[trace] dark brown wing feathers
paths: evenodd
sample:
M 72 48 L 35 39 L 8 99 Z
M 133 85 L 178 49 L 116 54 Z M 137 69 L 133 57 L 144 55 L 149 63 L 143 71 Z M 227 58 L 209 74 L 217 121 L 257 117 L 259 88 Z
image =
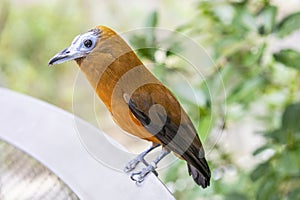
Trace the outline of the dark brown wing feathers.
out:
M 162 85 L 158 84 L 149 84 L 137 89 L 132 95 L 128 103 L 129 108 L 132 113 L 141 123 L 145 128 L 149 132 L 161 141 L 164 147 L 174 152 L 182 158 L 187 161 L 189 173 L 198 185 L 200 185 L 204 188 L 209 185 L 210 175 L 210 171 L 207 163 L 204 157 L 204 152 L 202 145 L 195 129 L 192 123 L 175 98 L 170 92 L 169 90 Z

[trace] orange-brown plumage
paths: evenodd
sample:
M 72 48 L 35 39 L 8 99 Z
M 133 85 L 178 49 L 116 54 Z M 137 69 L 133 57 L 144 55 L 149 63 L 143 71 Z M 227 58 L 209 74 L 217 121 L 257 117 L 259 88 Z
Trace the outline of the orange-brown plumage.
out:
M 174 96 L 143 64 L 139 59 L 134 52 L 120 36 L 110 29 L 104 26 L 99 26 L 92 30 L 98 35 L 94 48 L 83 56 L 71 56 L 77 63 L 82 72 L 83 72 L 99 97 L 103 102 L 112 115 L 115 122 L 124 130 L 140 138 L 162 145 L 167 149 L 174 152 L 181 158 L 188 161 L 189 171 L 196 183 L 204 187 L 209 186 L 210 172 L 204 156 L 204 151 L 196 131 L 191 121 Z M 56 55 L 48 64 L 54 64 L 60 59 Z M 71 51 L 71 50 L 67 49 L 62 52 Z M 77 45 L 76 39 L 73 43 Z M 65 60 L 65 56 L 60 56 Z

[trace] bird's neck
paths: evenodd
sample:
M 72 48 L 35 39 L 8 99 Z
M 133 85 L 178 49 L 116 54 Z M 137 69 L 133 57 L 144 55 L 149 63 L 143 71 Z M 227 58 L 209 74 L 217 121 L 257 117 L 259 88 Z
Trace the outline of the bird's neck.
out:
M 97 94 L 111 112 L 112 103 L 121 101 L 125 92 L 129 94 L 139 87 L 144 81 L 149 82 L 157 82 L 158 80 L 149 72 L 130 47 L 124 42 L 118 42 L 114 44 L 108 43 L 106 47 L 103 43 L 100 48 L 85 58 L 77 60 L 78 65 L 85 75 Z

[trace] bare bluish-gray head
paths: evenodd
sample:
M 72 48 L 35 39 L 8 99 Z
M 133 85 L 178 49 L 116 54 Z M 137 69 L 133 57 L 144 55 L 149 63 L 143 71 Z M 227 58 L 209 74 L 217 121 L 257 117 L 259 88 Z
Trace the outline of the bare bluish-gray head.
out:
M 64 62 L 77 59 L 80 58 L 86 57 L 94 48 L 95 47 L 97 42 L 100 35 L 100 30 L 96 28 L 84 33 L 79 35 L 75 37 L 70 46 L 61 51 L 51 58 L 48 64 L 51 65 L 64 63 Z

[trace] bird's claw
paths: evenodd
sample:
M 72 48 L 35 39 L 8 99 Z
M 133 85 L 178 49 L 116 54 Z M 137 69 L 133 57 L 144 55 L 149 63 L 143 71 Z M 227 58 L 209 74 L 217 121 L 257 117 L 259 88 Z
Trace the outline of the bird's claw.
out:
M 137 183 L 137 184 L 141 184 L 144 180 L 147 175 L 151 172 L 153 172 L 157 177 L 158 175 L 158 174 L 155 169 L 156 167 L 151 164 L 149 165 L 141 170 L 142 171 L 134 172 L 131 174 L 131 179 Z
M 128 163 L 125 167 L 124 170 L 125 173 L 127 173 L 135 169 L 137 165 L 141 162 L 142 162 L 147 166 L 149 165 L 147 161 L 144 158 L 148 153 L 159 146 L 161 145 L 159 144 L 154 144 L 156 145 L 152 145 L 147 149 L 137 156 L 137 157 L 130 161 Z M 126 98 L 128 97 L 126 96 L 125 96 Z
M 142 162 L 147 166 L 149 165 L 147 161 L 142 157 L 138 157 L 132 160 L 125 166 L 124 171 L 126 173 L 127 173 L 135 169 L 137 165 L 141 162 Z
M 141 159 L 137 158 L 134 159 L 129 162 L 128 163 L 125 167 L 124 170 L 125 173 L 127 173 L 135 169 L 137 165 L 141 162 Z

